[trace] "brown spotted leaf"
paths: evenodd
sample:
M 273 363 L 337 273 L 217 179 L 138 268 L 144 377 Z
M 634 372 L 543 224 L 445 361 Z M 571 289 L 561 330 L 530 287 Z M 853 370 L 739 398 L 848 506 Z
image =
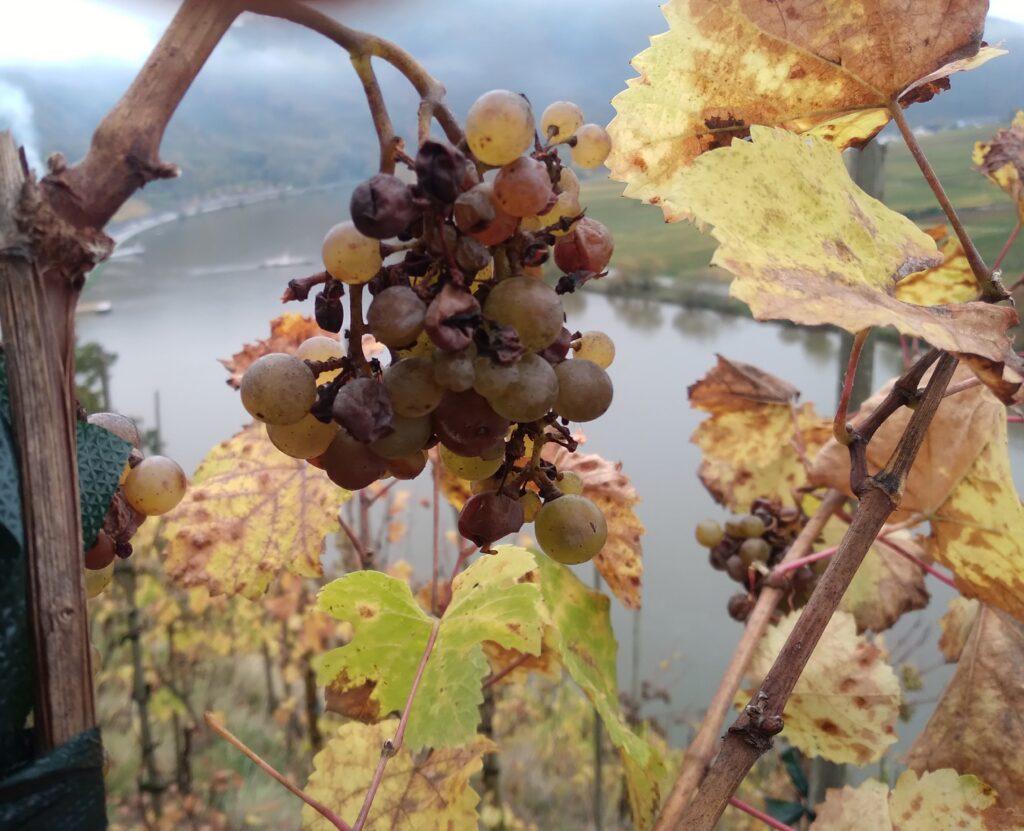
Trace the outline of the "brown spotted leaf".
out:
M 205 585 L 212 594 L 241 594 L 253 600 L 264 594 L 274 574 L 284 568 L 303 576 L 321 576 L 320 558 L 326 534 L 337 528 L 338 510 L 351 494 L 334 486 L 323 472 L 300 460 L 285 456 L 270 443 L 262 424 L 252 424 L 230 439 L 214 448 L 199 465 L 193 478 L 193 485 L 181 503 L 166 518 L 165 570 L 172 579 L 186 587 Z
M 832 435 L 831 424 L 817 415 L 810 403 L 796 407 L 797 390 L 783 381 L 750 365 L 730 360 L 718 355 L 718 364 L 688 390 L 691 405 L 711 413 L 711 417 L 700 424 L 690 440 L 703 450 L 699 476 L 715 500 L 737 512 L 746 512 L 755 498 L 776 497 L 785 504 L 794 504 L 793 491 L 807 484 L 806 460 Z
M 868 327 L 894 327 L 904 335 L 918 337 L 941 349 L 1000 360 L 1012 343 L 1006 331 L 1018 321 L 1013 309 L 976 302 L 921 307 L 895 298 L 897 282 L 911 274 L 943 263 L 934 240 L 906 218 L 864 192 L 851 179 L 840 153 L 820 139 L 765 127 L 753 127 L 750 141 L 740 141 L 701 156 L 680 178 L 683 185 L 676 202 L 699 222 L 712 226 L 712 233 L 720 244 L 711 262 L 734 274 L 730 294 L 748 305 L 757 320 L 782 319 L 805 325 L 833 325 L 854 333 Z
M 939 621 L 942 633 L 939 642 L 939 648 L 948 663 L 955 663 L 959 660 L 976 621 L 979 609 L 981 604 L 976 600 L 957 596 L 950 601 L 948 610 Z
M 471 780 L 481 770 L 483 755 L 497 750 L 497 746 L 486 737 L 475 735 L 460 747 L 433 751 L 427 755 L 415 754 L 405 745 L 388 761 L 364 828 L 368 831 L 450 831 L 477 827 L 477 807 L 480 798 L 471 786 Z M 313 769 L 305 789 L 307 793 L 328 806 L 352 827 L 355 823 L 379 762 L 382 746 L 395 738 L 399 720 L 391 719 L 372 726 L 353 723 L 342 725 L 313 760 Z M 306 805 L 302 813 L 302 831 L 335 831 L 335 826 Z
M 324 331 L 311 319 L 295 313 L 286 313 L 271 321 L 271 333 L 268 338 L 244 344 L 241 350 L 228 359 L 219 359 L 230 374 L 228 384 L 236 389 L 240 386 L 245 370 L 256 360 L 266 354 L 280 352 L 292 354 L 307 339 L 316 336 L 337 337 L 331 333 Z
M 626 195 L 661 205 L 668 220 L 676 220 L 689 209 L 677 198 L 686 191 L 681 175 L 698 155 L 748 135 L 751 125 L 779 126 L 797 132 L 811 131 L 840 149 L 863 143 L 889 123 L 888 101 L 909 91 L 904 103 L 931 98 L 950 74 L 980 65 L 999 50 L 979 50 L 987 6 L 983 0 L 915 0 L 910 7 L 905 0 L 775 0 L 671 0 L 662 7 L 670 30 L 651 39 L 651 46 L 631 62 L 640 74 L 612 101 L 618 114 L 609 127 L 614 149 L 608 162 L 613 178 L 628 183 Z M 908 89 L 924 85 L 923 95 Z
M 1017 204 L 1019 215 L 1024 220 L 1024 111 L 1018 111 L 1010 127 L 999 130 L 991 142 L 978 142 L 975 146 L 973 159 L 979 170 L 993 183 L 1004 190 Z
M 955 673 L 943 693 L 930 720 L 907 754 L 905 761 L 910 768 L 920 773 L 951 767 L 978 776 L 998 791 L 1001 807 L 1024 815 L 1024 793 L 1020 786 L 1021 772 L 1024 768 L 1024 630 L 1019 622 L 991 607 L 982 605 L 965 646 Z
M 912 771 L 904 771 L 891 792 L 883 783 L 871 779 L 856 788 L 828 789 L 824 802 L 816 808 L 817 817 L 811 831 L 936 831 L 955 828 L 961 831 L 1011 831 L 1011 827 L 1003 824 L 995 814 L 996 796 L 994 790 L 975 776 L 958 774 L 957 770 L 943 769 L 919 777 Z
M 965 303 L 974 299 L 978 293 L 977 282 L 962 246 L 956 236 L 949 234 L 945 225 L 927 229 L 926 233 L 937 241 L 943 259 L 942 263 L 931 268 L 911 274 L 896 284 L 895 295 L 896 299 L 907 303 L 928 306 L 956 303 Z
M 853 615 L 838 610 L 827 626 L 785 707 L 783 737 L 802 752 L 836 762 L 846 762 L 862 765 L 878 760 L 896 739 L 895 726 L 899 714 L 900 686 L 896 676 L 879 647 L 857 633 Z M 766 631 L 751 661 L 747 676 L 759 682 L 767 674 L 800 616 L 800 612 L 792 612 Z

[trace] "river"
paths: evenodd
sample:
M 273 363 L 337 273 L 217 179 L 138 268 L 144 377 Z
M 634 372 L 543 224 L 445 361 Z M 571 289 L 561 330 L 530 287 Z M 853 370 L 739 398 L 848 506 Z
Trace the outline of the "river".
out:
M 692 529 L 701 518 L 723 516 L 695 476 L 700 454 L 687 440 L 703 416 L 688 407 L 685 390 L 715 363 L 715 353 L 756 364 L 796 385 L 825 414 L 835 407 L 839 341 L 835 333 L 796 329 L 637 299 L 612 298 L 586 292 L 565 298 L 571 327 L 609 331 L 618 348 L 611 370 L 616 400 L 604 418 L 586 425 L 586 451 L 622 461 L 642 500 L 637 512 L 648 530 L 644 542 L 644 607 L 637 616 L 613 602 L 613 620 L 620 645 L 620 686 L 627 691 L 644 679 L 670 693 L 672 703 L 650 702 L 643 712 L 660 718 L 678 742 L 686 739 L 686 722 L 696 720 L 713 693 L 742 629 L 724 611 L 735 584 L 708 566 L 706 552 L 695 543 Z M 133 239 L 145 248 L 140 255 L 108 263 L 86 288 L 84 301 L 111 301 L 110 314 L 81 317 L 78 327 L 80 341 L 96 341 L 118 356 L 111 375 L 112 406 L 153 426 L 155 393 L 160 392 L 160 426 L 167 451 L 191 471 L 210 447 L 239 430 L 247 419 L 216 358 L 228 358 L 242 343 L 267 336 L 267 321 L 285 310 L 278 299 L 288 278 L 315 272 L 323 233 L 347 209 L 347 190 L 301 194 L 161 225 Z M 884 637 L 889 648 L 920 640 L 911 657 L 921 668 L 939 664 L 937 620 L 954 592 L 929 577 L 933 603 L 925 612 L 906 616 Z M 390 553 L 429 568 L 430 511 L 412 499 L 409 534 Z M 951 673 L 944 665 L 926 673 L 924 690 L 909 695 L 912 700 L 933 701 Z M 875 379 L 883 379 L 898 372 L 900 361 L 896 349 L 882 344 L 876 350 Z M 920 706 L 910 725 L 900 725 L 899 751 L 924 723 L 932 706 Z M 259 264 L 284 254 L 310 259 L 309 266 L 262 268 Z M 1024 458 L 1024 432 L 1012 432 L 1015 460 Z M 429 485 L 416 482 L 414 496 L 429 495 Z M 311 314 L 312 301 L 287 308 Z M 588 565 L 579 571 L 588 582 L 593 572 Z

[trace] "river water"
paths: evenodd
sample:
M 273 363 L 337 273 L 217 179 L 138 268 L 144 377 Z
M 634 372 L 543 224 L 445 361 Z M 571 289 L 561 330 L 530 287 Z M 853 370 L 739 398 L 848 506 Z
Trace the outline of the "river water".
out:
M 687 440 L 703 416 L 688 407 L 685 390 L 715 363 L 715 353 L 756 364 L 796 385 L 824 414 L 834 411 L 840 342 L 835 333 L 795 329 L 637 299 L 618 299 L 585 292 L 565 298 L 571 328 L 607 330 L 615 340 L 618 353 L 611 369 L 616 399 L 606 416 L 587 425 L 585 450 L 622 461 L 642 500 L 637 512 L 648 530 L 644 542 L 644 607 L 637 616 L 613 601 L 613 620 L 620 645 L 620 686 L 628 691 L 644 679 L 669 693 L 671 702 L 649 702 L 643 712 L 659 718 L 679 742 L 710 698 L 742 629 L 724 611 L 734 585 L 725 575 L 711 570 L 704 550 L 693 539 L 693 528 L 701 518 L 723 516 L 695 476 L 700 454 Z M 144 246 L 143 254 L 109 263 L 87 286 L 85 301 L 111 301 L 112 313 L 79 319 L 79 340 L 96 341 L 119 356 L 110 376 L 113 408 L 154 424 L 154 393 L 160 393 L 160 428 L 167 452 L 192 471 L 207 450 L 242 427 L 248 419 L 216 358 L 229 357 L 242 343 L 267 336 L 269 320 L 284 310 L 278 299 L 288 279 L 317 271 L 319 247 L 326 228 L 338 221 L 347 205 L 347 192 L 341 189 L 293 196 L 161 225 L 131 240 Z M 925 612 L 906 616 L 885 638 L 894 653 L 912 651 L 911 659 L 924 668 L 939 664 L 937 619 L 954 593 L 929 577 L 933 603 Z M 430 560 L 430 510 L 411 499 L 410 533 L 391 550 L 390 557 L 409 559 L 421 570 Z M 912 700 L 934 700 L 951 673 L 947 666 L 926 673 L 924 690 L 909 695 Z M 876 351 L 875 378 L 880 381 L 899 371 L 898 351 L 881 344 Z M 259 264 L 285 254 L 309 259 L 310 265 L 263 269 Z M 922 726 L 932 707 L 925 703 L 898 733 L 909 738 Z M 1024 434 L 1013 431 L 1015 459 L 1024 456 Z M 423 480 L 413 487 L 415 497 L 430 495 Z M 312 301 L 287 309 L 311 313 Z M 584 566 L 579 576 L 592 580 L 591 566 Z

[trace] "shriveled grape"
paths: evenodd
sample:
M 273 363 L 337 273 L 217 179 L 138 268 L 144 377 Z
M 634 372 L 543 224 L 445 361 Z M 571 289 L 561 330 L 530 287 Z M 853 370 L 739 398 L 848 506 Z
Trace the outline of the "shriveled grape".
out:
M 493 491 L 486 491 L 470 497 L 464 505 L 459 515 L 458 524 L 459 533 L 482 548 L 487 548 L 494 542 L 509 534 L 517 532 L 522 526 L 524 521 L 523 507 L 519 500 L 504 493 Z
M 610 262 L 614 249 L 614 239 L 609 229 L 602 223 L 590 217 L 584 217 L 575 223 L 570 232 L 558 239 L 554 247 L 554 258 L 558 267 L 566 273 L 579 271 L 602 272 Z

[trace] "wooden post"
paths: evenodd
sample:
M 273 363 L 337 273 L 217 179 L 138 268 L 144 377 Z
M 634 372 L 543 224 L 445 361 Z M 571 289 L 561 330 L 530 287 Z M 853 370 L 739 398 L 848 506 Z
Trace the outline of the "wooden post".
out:
M 10 391 L 11 415 L 18 457 L 28 570 L 28 585 L 35 672 L 34 724 L 38 751 L 45 753 L 95 725 L 86 606 L 73 405 L 67 384 L 63 350 L 59 346 L 70 333 L 55 331 L 54 317 L 49 313 L 39 265 L 41 258 L 28 227 L 27 207 L 39 189 L 29 176 L 9 131 L 0 132 L 0 318 Z

